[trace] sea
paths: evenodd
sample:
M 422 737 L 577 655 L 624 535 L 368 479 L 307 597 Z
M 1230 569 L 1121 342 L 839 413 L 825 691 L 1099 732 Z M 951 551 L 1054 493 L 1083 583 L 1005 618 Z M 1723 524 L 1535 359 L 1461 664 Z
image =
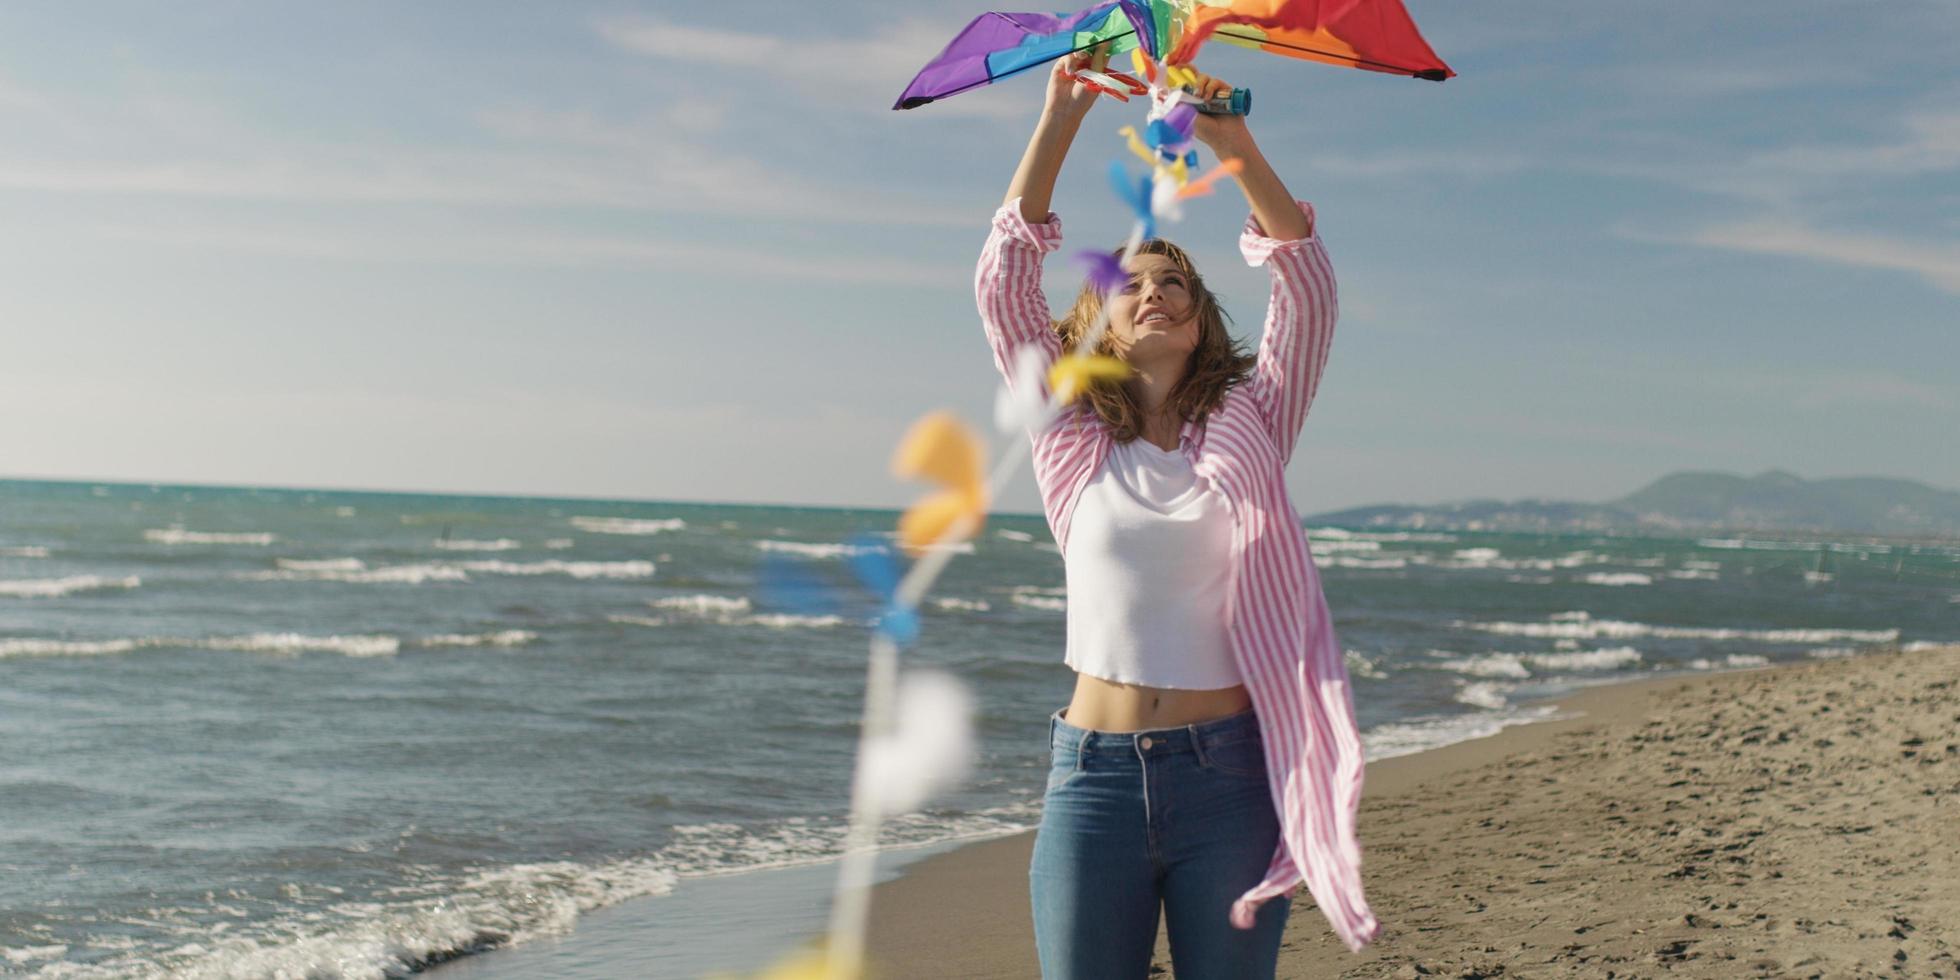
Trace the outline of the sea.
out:
M 393 977 L 477 953 L 563 935 L 583 917 L 701 880 L 823 864 L 840 853 L 872 622 L 883 600 L 853 574 L 854 536 L 891 533 L 895 512 L 823 508 L 0 480 L 0 975 L 45 978 Z M 1734 670 L 1960 641 L 1960 544 L 1752 534 L 1672 538 L 1311 527 L 1371 759 L 1421 751 L 1545 716 L 1544 698 L 1587 686 L 1666 674 Z M 902 664 L 950 671 L 974 696 L 977 754 L 968 780 L 886 826 L 883 842 L 903 847 L 984 838 L 1037 826 L 1047 758 L 1047 719 L 1073 687 L 1061 657 L 1067 597 L 1060 557 L 1040 516 L 1000 514 L 952 558 L 923 607 L 922 632 Z M 818 603 L 772 604 L 761 569 L 786 560 L 822 584 Z

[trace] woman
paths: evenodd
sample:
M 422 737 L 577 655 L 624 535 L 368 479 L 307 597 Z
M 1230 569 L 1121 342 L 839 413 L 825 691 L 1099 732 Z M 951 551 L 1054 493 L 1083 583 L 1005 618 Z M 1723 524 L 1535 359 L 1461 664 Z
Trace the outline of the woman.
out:
M 1037 945 L 1045 978 L 1141 978 L 1148 970 L 1161 906 L 1179 979 L 1272 977 L 1292 893 L 1304 882 L 1340 937 L 1358 951 L 1379 929 L 1362 893 L 1354 825 L 1363 765 L 1344 662 L 1282 473 L 1325 363 L 1336 314 L 1332 273 L 1309 206 L 1292 198 L 1237 116 L 1199 116 L 1194 134 L 1220 157 L 1244 161 L 1238 180 L 1253 212 L 1239 243 L 1248 263 L 1270 270 L 1274 292 L 1257 357 L 1235 348 L 1217 304 L 1182 249 L 1153 239 L 1132 262 L 1130 284 L 1109 298 L 1109 328 L 1098 350 L 1127 360 L 1132 377 L 1095 387 L 1033 437 L 1035 473 L 1051 529 L 1064 556 L 1069 597 L 1067 663 L 1078 672 L 1072 700 L 1050 718 L 1052 765 L 1030 873 Z M 1067 67 L 1101 67 L 1101 51 L 1056 62 L 1042 115 L 994 222 L 976 273 L 976 297 L 997 366 L 1011 386 L 1018 352 L 1032 344 L 1051 361 L 1093 324 L 1103 299 L 1086 286 L 1066 319 L 1052 322 L 1040 287 L 1042 258 L 1060 245 L 1060 223 L 1048 206 L 1068 146 L 1098 96 L 1064 74 Z M 1230 87 L 1201 75 L 1202 96 Z

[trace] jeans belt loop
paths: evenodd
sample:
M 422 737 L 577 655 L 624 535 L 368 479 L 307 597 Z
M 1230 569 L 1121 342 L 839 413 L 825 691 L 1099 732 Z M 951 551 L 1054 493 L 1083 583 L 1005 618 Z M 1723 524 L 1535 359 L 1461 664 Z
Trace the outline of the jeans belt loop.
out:
M 1189 733 L 1192 745 L 1195 753 L 1201 766 L 1210 767 L 1210 762 L 1203 739 L 1199 735 L 1197 724 L 1193 723 L 1186 726 Z

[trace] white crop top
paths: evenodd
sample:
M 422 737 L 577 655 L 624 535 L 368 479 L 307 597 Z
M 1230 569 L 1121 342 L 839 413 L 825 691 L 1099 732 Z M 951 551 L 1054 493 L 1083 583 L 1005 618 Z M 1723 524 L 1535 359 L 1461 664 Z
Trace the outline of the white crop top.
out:
M 1226 625 L 1227 589 L 1231 566 L 1232 517 L 1224 497 L 1206 480 L 1197 475 L 1182 451 L 1166 451 L 1142 439 L 1112 445 L 1102 469 L 1089 482 L 1074 507 L 1065 566 L 1067 593 L 1067 644 L 1065 662 L 1077 671 L 1115 682 L 1162 688 L 1219 689 L 1243 683 L 1232 655 Z

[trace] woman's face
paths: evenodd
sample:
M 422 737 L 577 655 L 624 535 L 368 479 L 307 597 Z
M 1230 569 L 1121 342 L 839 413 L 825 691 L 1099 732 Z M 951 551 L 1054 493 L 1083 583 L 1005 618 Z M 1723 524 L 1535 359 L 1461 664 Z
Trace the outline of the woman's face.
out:
M 1197 307 L 1188 277 L 1167 255 L 1143 254 L 1133 257 L 1129 267 L 1132 274 L 1129 282 L 1106 301 L 1109 308 L 1109 335 L 1118 356 L 1138 366 L 1172 359 L 1180 363 L 1197 347 L 1198 335 Z

